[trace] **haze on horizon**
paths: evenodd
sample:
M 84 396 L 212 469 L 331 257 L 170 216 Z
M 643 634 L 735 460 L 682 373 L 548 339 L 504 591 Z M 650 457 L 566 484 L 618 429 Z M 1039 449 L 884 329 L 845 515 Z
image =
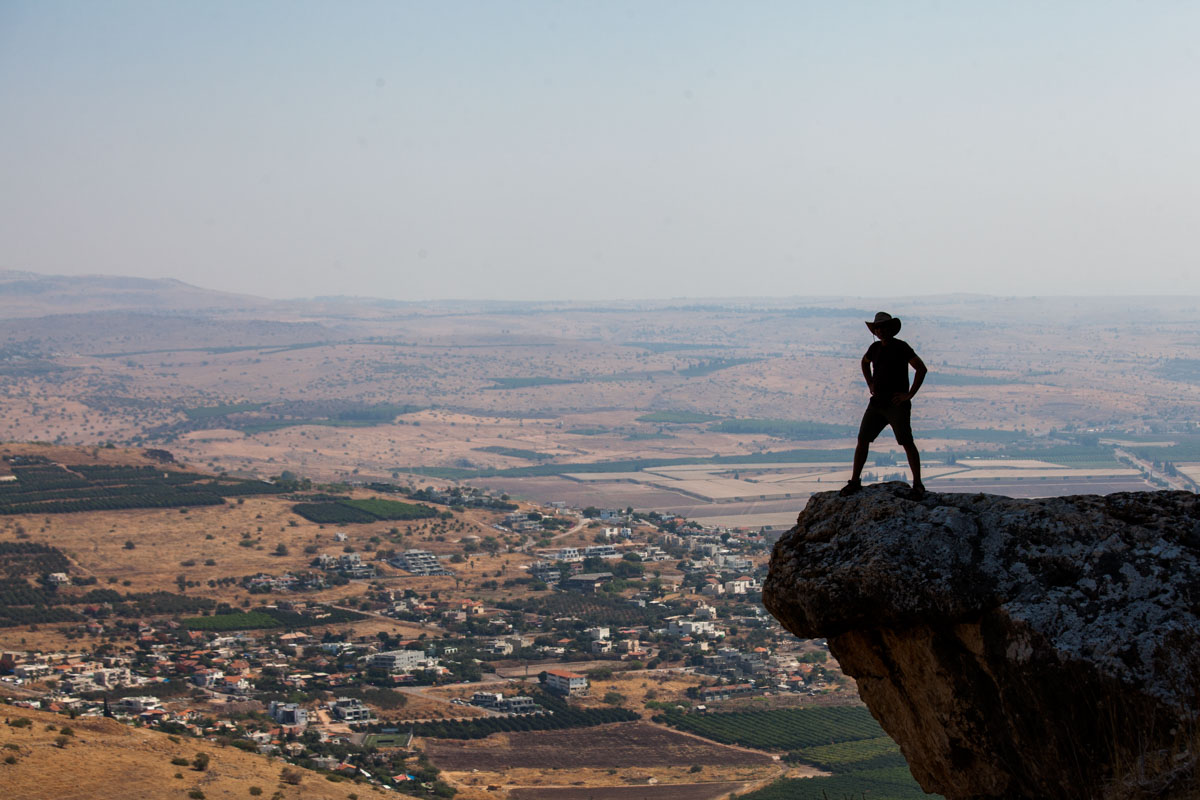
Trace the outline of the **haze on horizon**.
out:
M 1052 3 L 589 2 L 585 3 L 47 3 L 14 1 L 0 5 L 0 269 L 176 278 L 199 286 L 276 297 L 352 294 L 405 299 L 626 299 L 671 297 L 945 294 L 1200 294 L 1192 250 L 1200 219 L 1200 109 L 1194 97 L 1200 57 L 1200 6 L 1194 4 Z

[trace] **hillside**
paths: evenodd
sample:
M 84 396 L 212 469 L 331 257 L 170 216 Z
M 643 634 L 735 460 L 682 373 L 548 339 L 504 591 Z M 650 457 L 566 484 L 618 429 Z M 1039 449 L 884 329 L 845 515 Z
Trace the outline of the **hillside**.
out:
M 204 289 L 173 279 L 150 279 L 124 276 L 90 275 L 75 276 L 51 275 L 9 270 L 0 272 L 0 317 L 34 317 L 46 314 L 107 310 L 147 310 L 170 311 L 232 308 L 268 305 L 270 301 L 248 296 Z
M 315 558 L 359 553 L 380 581 L 402 580 L 405 588 L 433 590 L 459 586 L 481 597 L 510 598 L 515 589 L 480 585 L 502 572 L 519 577 L 521 566 L 535 559 L 521 552 L 478 552 L 454 565 L 454 576 L 412 576 L 376 557 L 381 552 L 426 549 L 447 558 L 462 551 L 464 538 L 495 540 L 493 524 L 503 515 L 498 511 L 406 503 L 398 496 L 340 486 L 338 495 L 325 495 L 319 490 L 283 493 L 283 487 L 208 473 L 179 462 L 162 462 L 143 450 L 8 443 L 0 446 L 0 648 L 61 647 L 63 633 L 84 637 L 109 635 L 114 621 L 134 615 L 209 614 L 221 604 L 246 609 L 276 602 L 361 605 L 369 588 L 364 581 L 346 581 L 312 566 Z M 414 636 L 437 629 L 373 617 L 353 626 L 372 634 L 379 628 Z M 315 507 L 300 501 L 324 497 L 345 498 L 315 506 L 354 513 L 314 522 L 296 512 Z M 415 510 L 420 518 L 377 517 L 349 505 Z M 297 591 L 274 591 L 269 581 L 290 576 L 308 584 Z M 46 585 L 49 573 L 63 573 L 70 583 L 59 587 Z
M 111 800 L 203 797 L 212 800 L 253 797 L 339 800 L 380 795 L 377 789 L 348 782 L 331 783 L 322 775 L 232 747 L 199 740 L 176 737 L 102 718 L 69 719 L 57 714 L 7 706 L 3 708 L 4 724 L 0 724 L 0 783 L 8 800 Z M 201 750 L 212 756 L 206 771 L 171 763 L 173 758 L 192 761 Z M 298 784 L 285 783 L 281 779 L 284 766 L 301 776 Z M 29 726 L 14 727 L 15 721 L 29 719 Z M 74 734 L 63 737 L 63 727 L 68 727 Z M 261 795 L 254 793 L 253 787 L 261 788 Z M 202 795 L 189 794 L 197 789 Z

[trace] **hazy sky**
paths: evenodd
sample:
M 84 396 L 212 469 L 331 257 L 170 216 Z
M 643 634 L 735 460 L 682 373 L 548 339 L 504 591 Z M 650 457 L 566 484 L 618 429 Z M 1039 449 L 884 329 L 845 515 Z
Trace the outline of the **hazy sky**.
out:
M 401 298 L 576 298 L 981 292 L 1003 294 L 1200 293 L 1200 2 L 836 2 L 668 2 L 664 0 L 544 2 L 70 2 L 0 0 L 0 268 L 178 278 L 201 286 L 281 297 L 347 293 Z

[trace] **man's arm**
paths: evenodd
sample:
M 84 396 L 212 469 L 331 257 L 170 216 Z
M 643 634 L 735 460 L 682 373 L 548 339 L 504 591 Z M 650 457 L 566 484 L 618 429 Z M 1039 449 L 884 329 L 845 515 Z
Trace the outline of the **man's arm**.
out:
M 928 371 L 927 367 L 920 358 L 920 357 L 914 354 L 908 364 L 914 369 L 915 373 L 909 392 L 905 393 L 898 393 L 896 397 L 896 401 L 902 401 L 911 400 L 919 390 Z
M 871 395 L 875 394 L 874 384 L 871 369 L 871 362 L 868 355 L 864 355 L 861 361 L 861 369 Z

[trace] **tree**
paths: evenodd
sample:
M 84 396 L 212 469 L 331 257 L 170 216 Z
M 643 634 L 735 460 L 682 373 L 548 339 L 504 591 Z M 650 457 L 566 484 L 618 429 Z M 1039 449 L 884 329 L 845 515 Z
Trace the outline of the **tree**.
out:
M 210 762 L 210 754 L 203 752 L 198 752 L 192 762 L 192 767 L 198 771 L 206 771 Z
M 280 542 L 275 549 L 274 554 L 278 556 L 286 556 L 290 553 L 285 543 Z

